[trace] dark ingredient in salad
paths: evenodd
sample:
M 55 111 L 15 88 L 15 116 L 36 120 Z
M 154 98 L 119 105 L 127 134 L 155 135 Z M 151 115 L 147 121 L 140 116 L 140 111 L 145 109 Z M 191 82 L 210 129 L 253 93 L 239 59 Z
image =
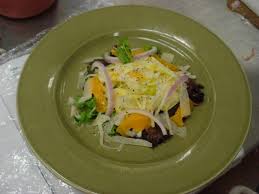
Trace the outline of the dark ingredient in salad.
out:
M 146 140 L 152 143 L 152 147 L 155 147 L 160 144 L 164 142 L 172 136 L 170 135 L 163 135 L 161 130 L 160 129 L 156 124 L 155 127 L 151 127 L 148 129 L 144 129 L 142 132 L 142 139 Z
M 203 102 L 204 100 L 204 94 L 202 90 L 203 89 L 205 88 L 200 84 L 196 83 L 195 80 L 191 79 L 190 78 L 187 82 L 187 89 L 189 97 L 195 104 L 199 104 Z
M 170 109 L 168 111 L 169 116 L 171 117 L 175 114 L 177 110 L 180 105 L 180 103 L 178 103 Z

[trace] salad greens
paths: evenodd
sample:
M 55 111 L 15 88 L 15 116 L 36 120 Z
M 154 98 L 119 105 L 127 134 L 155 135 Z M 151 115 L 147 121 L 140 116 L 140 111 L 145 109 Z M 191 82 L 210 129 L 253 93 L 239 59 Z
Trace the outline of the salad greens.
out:
M 117 126 L 115 125 L 114 124 L 111 130 L 108 135 L 112 136 L 116 135 L 116 132 Z
M 96 118 L 98 113 L 96 110 L 96 101 L 94 97 L 92 97 L 89 99 L 85 101 L 81 101 L 80 99 L 82 98 L 78 97 L 75 97 L 75 101 L 74 104 L 78 111 L 78 115 L 77 113 L 74 117 L 74 121 L 75 120 L 77 124 L 89 123 L 90 122 Z
M 117 53 L 118 57 L 120 60 L 121 61 L 125 64 L 126 63 L 128 63 L 133 61 L 133 57 L 131 51 L 128 41 L 128 39 L 124 38 L 126 39 L 120 39 L 117 47 Z
M 99 142 L 102 147 L 112 149 L 120 150 L 124 144 L 135 145 L 149 147 L 154 147 L 163 142 L 173 135 L 177 135 L 183 138 L 186 136 L 185 118 L 189 117 L 192 112 L 192 106 L 202 103 L 204 98 L 203 86 L 194 82 L 195 76 L 188 71 L 189 65 L 176 66 L 174 60 L 174 54 L 169 52 L 161 52 L 161 49 L 154 45 L 147 45 L 136 48 L 131 48 L 127 38 L 117 38 L 117 44 L 111 47 L 109 52 L 105 52 L 102 58 L 98 57 L 84 62 L 85 70 L 79 73 L 78 89 L 83 89 L 82 95 L 74 98 L 69 97 L 69 105 L 71 105 L 70 116 L 78 126 L 84 125 L 86 129 L 94 127 L 99 133 Z M 112 142 L 121 144 L 115 147 Z

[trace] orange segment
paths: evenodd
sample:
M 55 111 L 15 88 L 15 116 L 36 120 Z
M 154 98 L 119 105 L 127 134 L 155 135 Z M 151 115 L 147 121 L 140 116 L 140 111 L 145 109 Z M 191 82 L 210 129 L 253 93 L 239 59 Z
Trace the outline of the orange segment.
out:
M 131 129 L 133 129 L 134 132 L 137 133 L 145 129 L 146 129 L 150 128 L 151 124 L 151 119 L 143 115 L 137 113 L 133 113 L 126 116 L 120 124 L 117 129 L 117 132 L 124 136 L 126 136 L 128 131 Z
M 183 119 L 182 118 L 180 106 L 179 106 L 177 110 L 173 116 L 172 115 L 171 119 L 178 127 L 183 127 L 184 125 Z
M 106 111 L 107 101 L 105 94 L 105 88 L 104 86 L 97 76 L 95 76 L 89 80 L 90 84 L 91 91 L 93 94 L 96 100 L 96 108 L 98 112 L 104 112 Z
M 169 63 L 166 61 L 162 59 L 157 55 L 155 55 L 157 54 L 153 55 L 158 61 L 166 67 L 173 71 L 178 71 L 178 69 L 176 65 Z

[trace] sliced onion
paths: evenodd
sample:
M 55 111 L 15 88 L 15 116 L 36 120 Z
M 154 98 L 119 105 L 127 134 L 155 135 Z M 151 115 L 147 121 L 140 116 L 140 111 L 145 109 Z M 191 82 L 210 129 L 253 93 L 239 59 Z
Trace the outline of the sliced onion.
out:
M 119 126 L 119 125 L 122 121 L 124 118 L 126 113 L 125 112 L 121 112 L 121 113 L 115 115 L 112 119 L 115 125 Z
M 98 125 L 99 135 L 99 142 L 102 147 L 104 144 L 103 142 L 105 141 L 103 141 L 104 137 L 103 139 L 104 135 L 104 133 L 103 129 L 102 124 L 98 124 L 97 127 Z
M 107 52 L 104 54 L 104 60 L 109 63 L 120 63 L 120 61 L 118 57 L 109 56 L 111 55 Z
M 187 72 L 186 75 L 191 79 L 196 79 L 196 75 L 193 75 L 189 72 Z
M 97 126 L 99 131 L 99 142 L 102 147 L 109 149 L 114 149 L 120 151 L 122 149 L 122 145 L 117 146 L 119 147 L 114 147 L 106 145 L 105 146 L 105 142 L 104 144 L 106 134 L 103 127 L 104 123 L 110 120 L 110 117 L 101 113 L 99 113 L 97 117 L 94 121 L 90 126 L 94 127 Z
M 172 128 L 172 133 L 178 135 L 180 137 L 185 138 L 187 134 L 187 130 L 186 127 L 179 127 L 171 120 L 170 119 Z
M 162 117 L 164 117 L 163 120 L 165 120 L 165 121 L 167 125 L 167 127 L 169 131 L 170 135 L 178 135 L 180 137 L 185 138 L 187 134 L 186 127 L 179 127 L 171 120 L 167 111 L 159 115 Z
M 91 77 L 95 77 L 97 75 L 95 74 L 89 74 L 83 78 L 86 80 Z
M 157 48 L 153 46 L 151 49 L 143 53 L 141 53 L 137 55 L 134 56 L 134 59 L 137 60 L 141 59 L 142 58 L 147 57 L 156 53 L 157 52 Z
M 139 59 L 147 57 L 156 53 L 157 52 L 157 48 L 153 46 L 150 50 L 147 51 L 134 56 L 134 60 L 139 60 Z M 110 56 L 110 55 L 107 51 L 104 55 L 104 60 L 109 63 L 120 63 L 120 59 L 117 57 Z M 132 51 L 137 49 L 135 48 L 136 49 L 131 49 Z
M 86 101 L 90 98 L 92 97 L 90 96 L 91 97 L 87 96 L 83 96 L 77 101 L 80 103 L 82 103 Z
M 148 147 L 152 147 L 152 143 L 149 142 L 145 140 L 141 139 L 130 138 L 121 136 L 113 136 L 111 137 L 107 135 L 106 137 L 105 135 L 105 139 L 108 141 L 122 144 L 134 145 Z
M 190 65 L 183 65 L 178 68 L 181 70 L 182 75 L 186 75 L 187 76 L 191 79 L 196 79 L 196 76 L 191 74 L 188 70 L 190 67 Z
M 178 67 L 182 72 L 185 72 L 189 70 L 190 69 L 190 65 L 182 65 Z
M 175 56 L 171 53 L 169 53 L 163 52 L 161 55 L 161 59 L 162 59 L 169 63 L 173 63 L 174 57 Z
M 88 64 L 94 61 L 95 60 L 101 60 L 104 58 L 100 57 L 90 57 L 92 58 L 88 58 L 83 61 L 84 64 Z
M 76 102 L 75 101 L 73 97 L 69 97 L 68 100 L 68 105 L 72 105 Z
M 161 130 L 163 135 L 167 135 L 167 133 L 166 129 L 162 123 L 152 114 L 146 111 L 142 110 L 130 109 L 132 110 L 127 110 L 128 115 L 129 114 L 136 113 L 144 115 L 150 118 L 151 120 L 152 121 L 153 121 L 159 126 Z
M 103 125 L 103 127 L 104 133 L 109 134 L 112 132 L 112 129 L 114 125 L 114 121 L 113 123 L 112 118 L 109 122 L 105 122 Z
M 185 83 L 183 83 L 182 85 L 181 83 L 180 92 L 180 108 L 182 117 L 186 117 L 190 115 L 191 114 L 190 103 L 188 92 L 186 88 L 187 87 Z
M 101 62 L 97 61 L 93 63 L 92 68 L 92 69 L 97 68 L 101 71 L 102 71 L 102 72 L 104 76 L 104 80 L 106 89 L 107 97 L 107 107 L 106 112 L 105 114 L 109 116 L 112 114 L 114 107 L 113 90 L 112 82 L 108 73 L 105 67 Z
M 99 124 L 102 125 L 106 122 L 109 121 L 110 121 L 111 118 L 108 116 L 101 113 L 99 113 L 95 120 L 90 124 L 89 125 L 93 126 L 91 127 L 98 126 Z
M 177 80 L 174 83 L 168 90 L 166 94 L 163 98 L 158 108 L 155 113 L 155 115 L 159 114 L 160 111 L 169 97 L 175 92 L 179 85 L 183 83 L 188 80 L 188 76 L 184 75 L 182 76 Z
M 78 89 L 82 89 L 85 81 L 84 76 L 84 72 L 79 72 L 78 80 L 77 87 Z
M 106 140 L 106 136 L 108 136 L 104 133 L 103 129 L 102 124 L 98 124 L 99 136 L 100 136 L 99 141 L 100 145 L 105 148 L 109 149 L 113 149 L 119 151 L 122 149 L 123 144 L 121 144 L 117 147 L 115 147 L 109 146 L 104 144 L 104 136 Z
M 73 105 L 72 104 L 71 109 L 70 116 L 71 118 L 75 116 L 77 113 L 76 107 Z
M 133 51 L 141 49 L 142 48 L 139 47 L 131 49 L 131 51 Z
M 174 92 L 175 92 L 179 85 L 183 83 L 188 80 L 188 77 L 185 75 L 184 75 L 180 77 L 169 89 L 166 96 L 165 95 L 165 100 L 167 100 L 167 98 L 171 96 L 173 93 Z
M 83 92 L 83 96 L 89 99 L 92 97 L 92 93 L 90 87 L 89 81 L 88 79 L 85 83 Z
M 162 114 L 164 115 L 167 126 L 168 129 L 171 135 L 173 135 L 172 132 L 173 132 L 171 122 L 168 111 L 166 111 Z

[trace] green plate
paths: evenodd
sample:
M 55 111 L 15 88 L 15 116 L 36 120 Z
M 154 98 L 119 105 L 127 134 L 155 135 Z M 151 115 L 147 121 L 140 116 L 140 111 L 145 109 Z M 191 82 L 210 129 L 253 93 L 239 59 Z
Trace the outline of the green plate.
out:
M 207 183 L 222 172 L 231 162 L 238 152 L 248 132 L 251 114 L 251 99 L 246 77 L 236 59 L 231 52 L 219 38 L 197 23 L 185 17 L 170 11 L 157 8 L 138 6 L 120 6 L 101 9 L 88 12 L 73 18 L 48 33 L 34 50 L 27 61 L 20 79 L 18 91 L 18 113 L 24 135 L 35 154 L 53 173 L 66 182 L 83 191 L 118 194 L 125 193 L 186 193 Z M 98 142 L 98 134 L 93 130 L 79 130 L 74 126 L 69 117 L 68 97 L 77 95 L 81 92 L 76 89 L 78 78 L 78 73 L 83 67 L 82 63 L 85 59 L 101 55 L 111 47 L 116 42 L 116 36 L 128 36 L 132 47 L 149 44 L 156 45 L 164 51 L 169 51 L 175 54 L 175 64 L 191 64 L 191 70 L 205 87 L 205 102 L 200 106 L 196 108 L 187 122 L 188 134 L 185 139 L 174 137 L 167 142 L 154 149 L 130 146 L 125 146 L 121 152 L 103 149 Z

